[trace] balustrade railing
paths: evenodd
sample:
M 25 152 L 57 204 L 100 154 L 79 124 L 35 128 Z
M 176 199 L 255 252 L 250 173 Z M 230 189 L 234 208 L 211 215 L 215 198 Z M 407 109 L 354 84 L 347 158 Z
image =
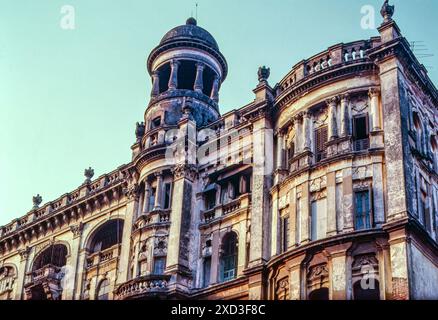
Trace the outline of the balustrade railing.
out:
M 116 289 L 115 293 L 117 299 L 122 300 L 133 296 L 150 293 L 164 292 L 167 291 L 169 282 L 171 277 L 168 275 L 150 275 L 136 278 L 121 285 Z

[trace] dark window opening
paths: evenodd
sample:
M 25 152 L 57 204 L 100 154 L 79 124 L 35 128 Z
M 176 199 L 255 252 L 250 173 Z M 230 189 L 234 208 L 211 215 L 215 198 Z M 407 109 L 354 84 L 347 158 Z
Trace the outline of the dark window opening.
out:
M 178 89 L 194 90 L 194 86 L 196 74 L 196 66 L 194 61 L 181 61 L 178 71 Z
M 155 207 L 156 188 L 151 188 L 150 191 L 148 206 L 148 212 L 152 212 L 154 207 Z
M 165 267 L 166 263 L 166 258 L 164 257 L 155 257 L 154 262 L 153 273 L 156 275 L 160 275 L 164 274 Z
M 286 252 L 288 250 L 289 246 L 289 237 L 290 229 L 289 216 L 285 217 L 284 216 L 281 220 L 281 236 L 282 234 L 281 241 L 281 248 L 282 252 Z
M 60 268 L 66 265 L 67 249 L 65 245 L 52 245 L 37 256 L 32 269 L 34 271 L 38 270 L 48 265 L 52 265 Z
M 354 295 L 354 300 L 380 300 L 379 280 L 371 279 L 369 280 L 374 282 L 373 285 L 368 288 L 362 288 L 362 284 L 361 281 L 357 281 L 354 285 L 353 287 Z
M 212 90 L 214 79 L 216 75 L 209 67 L 205 67 L 203 75 L 203 93 L 208 96 L 210 96 Z
M 168 84 L 170 77 L 171 68 L 169 63 L 167 64 L 166 64 L 159 69 L 159 89 L 160 93 L 162 93 L 168 90 Z
M 106 279 L 102 281 L 99 286 L 97 296 L 97 300 L 109 300 L 110 284 L 108 280 Z
M 321 289 L 313 290 L 309 295 L 309 300 L 318 301 L 324 301 L 329 300 L 329 289 L 327 288 L 319 288 Z
M 211 210 L 211 209 L 215 208 L 216 204 L 216 192 L 217 191 L 213 190 L 208 192 L 205 194 L 205 202 L 206 208 L 207 210 Z
M 154 118 L 151 122 L 151 129 L 153 129 L 159 127 L 161 124 L 161 117 L 158 117 Z
M 105 250 L 117 244 L 121 243 L 122 239 L 123 224 L 123 220 L 116 219 L 110 221 L 106 223 L 97 230 L 93 238 L 91 245 L 92 254 L 93 253 Z
M 367 115 L 364 115 L 356 117 L 353 119 L 354 139 L 354 143 L 355 151 L 360 151 L 369 149 L 369 134 L 368 121 L 368 117 Z
M 203 272 L 203 287 L 207 287 L 210 285 L 211 267 L 211 259 L 210 257 L 206 257 L 205 259 L 204 257 Z
M 231 280 L 235 278 L 237 274 L 237 236 L 233 231 L 224 237 L 222 245 L 222 253 L 220 261 L 221 272 L 221 276 L 220 278 L 223 282 Z
M 327 156 L 326 148 L 326 144 L 328 141 L 328 127 L 326 126 L 322 126 L 324 127 L 321 127 L 315 131 L 315 144 L 316 162 L 318 162 L 324 160 Z
M 169 183 L 165 183 L 164 188 L 164 209 L 169 209 L 171 205 L 171 184 Z
M 366 191 L 355 192 L 355 230 L 363 230 L 372 228 L 372 216 L 370 196 L 370 192 L 368 190 Z

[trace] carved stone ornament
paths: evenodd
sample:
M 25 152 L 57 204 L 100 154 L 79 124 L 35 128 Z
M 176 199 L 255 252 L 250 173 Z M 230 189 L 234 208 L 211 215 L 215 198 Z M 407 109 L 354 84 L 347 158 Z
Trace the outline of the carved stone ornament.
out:
M 197 170 L 196 166 L 192 165 L 184 164 L 177 164 L 172 170 L 175 179 L 184 178 L 186 178 L 192 181 L 195 180 L 197 174 Z
M 154 245 L 154 256 L 163 256 L 167 254 L 167 236 L 159 236 L 155 238 Z
M 327 264 L 321 264 L 311 268 L 308 274 L 307 279 L 309 282 L 313 282 L 319 280 L 322 282 L 322 279 L 327 278 L 328 278 L 329 273 L 328 271 Z
M 270 68 L 265 67 L 267 66 L 261 66 L 263 67 L 259 67 L 258 74 L 258 78 L 259 82 L 267 81 L 270 75 Z
M 33 197 L 33 209 L 38 209 L 43 200 L 41 196 L 38 193 L 37 195 Z
M 94 175 L 94 168 L 93 170 L 90 166 L 89 168 L 84 170 L 84 175 L 86 178 L 85 182 L 87 183 L 90 182 Z
M 70 226 L 70 229 L 74 236 L 75 237 L 77 237 L 81 235 L 84 227 L 84 225 L 81 221 L 80 223 L 76 225 Z
M 393 5 L 389 5 L 389 0 L 385 0 L 380 12 L 383 18 L 384 18 L 384 22 L 388 22 L 392 20 L 392 16 L 394 15 L 395 10 L 395 6 Z

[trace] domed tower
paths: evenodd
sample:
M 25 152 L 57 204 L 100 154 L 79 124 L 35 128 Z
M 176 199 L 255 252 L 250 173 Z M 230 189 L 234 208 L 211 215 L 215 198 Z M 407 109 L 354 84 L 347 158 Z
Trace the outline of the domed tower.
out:
M 147 61 L 148 71 L 152 78 L 152 85 L 151 100 L 145 114 L 146 132 L 158 125 L 176 125 L 184 113 L 188 113 L 199 128 L 217 120 L 220 115 L 218 106 L 220 85 L 225 80 L 227 73 L 227 63 L 220 51 L 216 41 L 208 31 L 198 26 L 195 18 L 189 18 L 186 23 L 171 30 L 163 37 L 160 43 L 151 53 Z

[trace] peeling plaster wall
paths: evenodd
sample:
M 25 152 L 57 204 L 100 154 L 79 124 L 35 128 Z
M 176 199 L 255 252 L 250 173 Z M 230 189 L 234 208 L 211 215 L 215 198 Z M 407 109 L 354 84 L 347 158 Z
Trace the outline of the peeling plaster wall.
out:
M 438 266 L 431 262 L 431 260 L 420 251 L 415 245 L 416 244 L 411 244 L 411 273 L 410 271 L 411 277 L 410 281 L 411 297 L 412 299 L 417 300 L 438 299 Z

